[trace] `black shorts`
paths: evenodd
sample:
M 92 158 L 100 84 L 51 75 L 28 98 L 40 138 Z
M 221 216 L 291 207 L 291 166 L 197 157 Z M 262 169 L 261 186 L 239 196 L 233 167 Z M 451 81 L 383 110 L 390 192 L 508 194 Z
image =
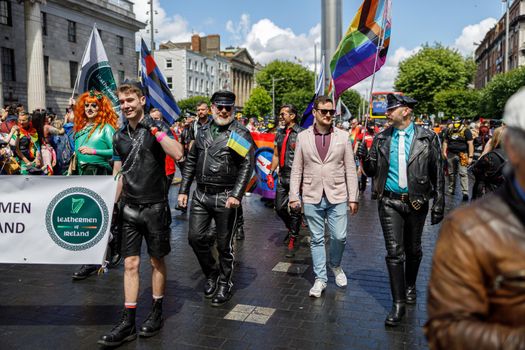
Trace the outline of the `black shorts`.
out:
M 123 257 L 136 256 L 140 256 L 141 251 L 142 237 L 145 238 L 149 256 L 157 258 L 162 258 L 170 252 L 171 212 L 167 202 L 148 204 L 144 205 L 125 203 L 122 209 L 121 217 L 122 227 L 122 248 L 121 253 Z

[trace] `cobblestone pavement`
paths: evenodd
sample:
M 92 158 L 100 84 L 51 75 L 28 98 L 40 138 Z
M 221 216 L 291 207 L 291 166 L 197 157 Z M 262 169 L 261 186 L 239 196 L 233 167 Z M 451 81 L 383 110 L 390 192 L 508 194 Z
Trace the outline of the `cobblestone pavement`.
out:
M 236 266 L 234 274 L 234 295 L 230 302 L 219 308 L 212 307 L 202 293 L 204 280 L 196 259 L 187 241 L 188 217 L 173 209 L 172 240 L 172 252 L 167 258 L 169 272 L 164 305 L 165 323 L 163 330 L 153 338 L 141 339 L 125 344 L 122 349 L 370 349 L 425 349 L 427 345 L 422 330 L 426 317 L 425 301 L 432 253 L 438 229 L 427 221 L 423 236 L 424 256 L 418 281 L 418 304 L 408 308 L 408 314 L 401 326 L 394 328 L 384 328 L 384 319 L 391 302 L 387 272 L 384 260 L 385 250 L 377 213 L 377 203 L 371 200 L 369 188 L 362 199 L 359 214 L 349 220 L 347 245 L 342 265 L 348 277 L 348 288 L 337 288 L 330 271 L 327 291 L 318 299 L 308 297 L 308 291 L 314 281 L 311 259 L 307 243 L 308 228 L 303 229 L 301 248 L 294 259 L 287 259 L 282 241 L 287 231 L 273 210 L 265 207 L 256 195 L 244 198 L 246 240 L 236 243 Z M 119 267 L 102 276 L 94 276 L 84 281 L 74 282 L 70 278 L 77 266 L 29 265 L 0 265 L 1 284 L 0 293 L 0 349 L 96 349 L 99 336 L 110 329 L 118 321 L 123 302 L 122 280 L 123 270 Z M 141 267 L 141 288 L 137 318 L 139 326 L 149 311 L 151 295 L 149 263 L 145 259 Z M 459 199 L 447 197 L 450 206 L 460 205 Z M 170 201 L 174 203 L 177 187 L 173 186 Z

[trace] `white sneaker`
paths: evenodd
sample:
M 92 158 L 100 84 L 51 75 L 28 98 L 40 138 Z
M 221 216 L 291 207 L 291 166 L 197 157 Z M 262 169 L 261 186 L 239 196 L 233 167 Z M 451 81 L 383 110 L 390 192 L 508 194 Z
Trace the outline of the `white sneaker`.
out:
M 335 282 L 338 287 L 346 287 L 347 285 L 347 278 L 344 272 L 340 266 L 339 267 L 333 268 L 331 268 L 331 269 L 335 276 Z
M 326 288 L 326 283 L 319 279 L 316 279 L 314 284 L 312 288 L 311 288 L 309 292 L 309 296 L 312 296 L 318 298 L 320 297 L 322 293 Z

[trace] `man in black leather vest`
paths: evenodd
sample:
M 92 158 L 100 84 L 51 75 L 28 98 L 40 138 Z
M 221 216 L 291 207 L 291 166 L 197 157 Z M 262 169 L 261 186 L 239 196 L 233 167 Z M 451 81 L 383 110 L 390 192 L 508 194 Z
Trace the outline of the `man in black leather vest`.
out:
M 193 194 L 191 207 L 188 238 L 206 278 L 204 292 L 205 298 L 212 298 L 211 305 L 218 306 L 223 304 L 231 298 L 232 278 L 234 257 L 232 242 L 238 221 L 238 210 L 247 185 L 254 169 L 254 147 L 253 140 L 248 130 L 234 119 L 235 95 L 229 91 L 216 91 L 211 98 L 212 105 L 213 121 L 201 127 L 189 152 L 182 176 L 182 181 L 178 198 L 179 206 L 186 207 L 191 184 L 195 177 L 197 187 Z M 209 228 L 212 218 L 215 222 L 216 228 L 215 233 L 219 260 L 218 265 L 213 256 L 209 242 Z
M 298 245 L 298 237 L 302 216 L 300 210 L 288 209 L 291 170 L 294 157 L 298 133 L 303 130 L 297 123 L 298 116 L 296 108 L 293 105 L 290 104 L 281 106 L 279 116 L 285 127 L 277 132 L 274 145 L 274 150 L 270 173 L 267 178 L 268 186 L 274 188 L 274 180 L 273 173 L 279 166 L 279 173 L 278 182 L 276 190 L 275 206 L 277 213 L 284 223 L 289 233 L 285 239 L 288 243 L 288 252 L 286 257 L 294 257 L 296 249 Z
M 393 301 L 393 306 L 385 321 L 387 326 L 397 326 L 401 321 L 405 313 L 405 304 L 416 304 L 416 280 L 419 267 L 422 258 L 421 237 L 429 207 L 429 200 L 433 199 L 431 214 L 431 224 L 437 224 L 443 219 L 444 205 L 444 178 L 439 140 L 435 133 L 412 122 L 412 111 L 417 101 L 405 96 L 389 94 L 386 114 L 392 126 L 375 136 L 370 152 L 363 143 L 359 146 L 357 156 L 363 160 L 363 168 L 366 175 L 374 178 L 374 190 L 378 195 L 378 204 L 379 216 L 385 240 L 387 254 L 386 259 Z

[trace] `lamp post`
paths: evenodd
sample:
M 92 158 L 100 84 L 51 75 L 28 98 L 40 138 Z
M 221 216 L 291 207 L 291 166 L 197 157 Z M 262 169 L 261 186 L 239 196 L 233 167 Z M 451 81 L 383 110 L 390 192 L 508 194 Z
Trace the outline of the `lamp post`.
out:
M 505 30 L 505 39 L 504 66 L 504 70 L 502 71 L 507 72 L 509 69 L 509 19 L 510 1 L 512 0 L 502 0 L 502 3 L 506 3 L 506 9 Z
M 276 78 L 272 77 L 272 117 L 275 117 L 275 82 L 278 81 L 285 79 L 283 78 Z

